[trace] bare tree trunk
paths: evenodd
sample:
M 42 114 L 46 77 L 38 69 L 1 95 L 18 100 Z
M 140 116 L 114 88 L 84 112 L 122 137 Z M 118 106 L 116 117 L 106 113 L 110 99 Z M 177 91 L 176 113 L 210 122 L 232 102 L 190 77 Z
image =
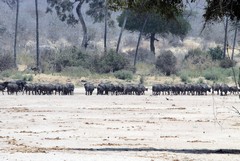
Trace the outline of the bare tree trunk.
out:
M 155 38 L 155 33 L 151 33 L 150 38 L 150 48 L 151 52 L 155 55 L 155 47 L 154 43 L 156 39 Z
M 35 0 L 35 5 L 36 19 L 36 54 L 37 58 L 35 59 L 37 59 L 36 66 L 38 70 L 40 69 L 40 65 L 39 54 L 39 27 L 38 12 L 38 0 Z
M 79 20 L 82 26 L 83 32 L 83 39 L 81 44 L 81 48 L 82 47 L 86 49 L 88 45 L 88 37 L 86 24 L 82 15 L 81 10 L 82 4 L 83 4 L 85 0 L 80 0 L 78 6 L 77 4 L 76 10 Z
M 236 43 L 236 40 L 238 28 L 238 22 L 236 22 L 235 30 L 234 37 L 233 46 L 232 51 L 231 60 L 233 60 L 235 47 Z
M 134 68 L 136 65 L 136 61 L 138 53 L 138 50 L 141 38 L 143 32 L 147 22 L 148 18 L 148 15 L 145 19 L 144 23 L 140 32 L 138 40 L 135 54 L 134 59 Z
M 105 10 L 104 13 L 104 19 L 105 23 L 104 30 L 104 53 L 108 52 L 107 51 L 107 18 L 108 14 L 107 5 L 107 0 L 105 0 L 105 4 L 104 9 Z
M 16 69 L 17 67 L 17 40 L 18 28 L 18 24 L 19 10 L 19 0 L 16 0 L 17 5 L 16 12 L 16 16 L 15 27 L 15 31 L 14 46 L 14 65 Z
M 119 37 L 117 45 L 116 52 L 117 54 L 119 52 L 119 48 L 122 36 L 123 32 L 125 28 L 125 27 L 128 17 L 127 12 L 124 18 L 123 25 L 122 25 Z
M 226 17 L 226 21 L 225 30 L 224 45 L 224 51 L 223 58 L 224 60 L 226 56 L 227 44 L 227 39 L 228 25 L 228 17 Z

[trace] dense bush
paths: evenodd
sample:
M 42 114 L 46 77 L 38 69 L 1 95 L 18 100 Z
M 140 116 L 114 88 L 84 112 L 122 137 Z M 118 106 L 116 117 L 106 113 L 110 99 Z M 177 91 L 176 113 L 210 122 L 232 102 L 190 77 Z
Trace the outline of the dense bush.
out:
M 133 73 L 130 71 L 124 70 L 121 70 L 114 72 L 114 76 L 119 79 L 127 80 L 131 80 L 133 77 Z
M 225 68 L 230 68 L 235 66 L 236 64 L 236 62 L 235 61 L 228 58 L 226 58 L 220 61 L 220 67 Z
M 13 57 L 9 54 L 0 54 L 0 72 L 6 70 L 14 68 L 14 61 Z
M 100 58 L 98 66 L 100 67 L 96 68 L 97 70 L 97 72 L 104 73 L 114 72 L 119 70 L 126 69 L 128 67 L 129 63 L 129 62 L 125 57 L 120 54 L 116 54 L 113 50 L 110 50 L 109 52 L 105 54 L 101 57 Z
M 164 52 L 157 57 L 156 64 L 155 64 L 157 69 L 164 73 L 164 74 L 168 76 L 172 74 L 176 73 L 176 66 L 177 60 L 173 53 L 170 51 L 166 51 Z
M 186 83 L 190 82 L 188 75 L 183 73 L 183 74 L 180 75 L 180 78 L 182 82 Z
M 70 48 L 63 50 L 62 50 L 58 53 L 57 53 L 55 61 L 55 69 L 57 72 L 61 72 L 64 68 L 69 67 L 74 67 L 81 66 L 85 68 L 89 67 L 88 66 L 88 60 L 90 56 L 87 54 L 81 51 L 76 48 L 72 47 L 74 48 Z
M 204 76 L 206 80 L 216 81 L 219 80 L 220 75 L 219 75 L 215 72 L 206 71 L 205 73 L 204 71 Z
M 212 59 L 213 60 L 221 60 L 223 57 L 224 53 L 222 49 L 218 46 L 214 48 L 209 48 L 209 51 L 208 52 Z

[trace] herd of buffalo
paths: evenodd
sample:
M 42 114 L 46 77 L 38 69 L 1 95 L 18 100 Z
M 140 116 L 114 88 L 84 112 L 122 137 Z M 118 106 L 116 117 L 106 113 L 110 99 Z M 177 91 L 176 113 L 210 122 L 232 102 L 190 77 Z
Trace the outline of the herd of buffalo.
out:
M 160 84 L 156 84 L 152 85 L 152 95 L 207 95 L 208 93 L 221 95 L 234 94 L 239 94 L 240 90 L 237 86 L 229 86 L 226 84 L 215 84 L 211 86 L 203 83 L 201 84 L 178 84 L 174 85 Z M 17 95 L 20 91 L 22 94 L 33 95 L 50 95 L 54 94 L 63 95 L 74 95 L 74 84 L 70 83 L 63 84 L 59 83 L 54 84 L 52 83 L 29 83 L 23 80 L 15 80 L 11 81 L 0 82 L 0 90 L 4 96 L 5 90 L 9 94 L 15 94 Z M 144 95 L 148 89 L 142 84 L 128 84 L 122 85 L 124 84 L 103 83 L 100 83 L 97 85 L 92 84 L 94 83 L 86 82 L 84 85 L 86 95 L 92 95 L 94 90 L 96 89 L 98 95 Z
M 1 82 L 0 85 L 0 92 L 1 90 L 3 95 L 6 88 L 8 94 L 12 94 L 16 93 L 16 96 L 20 91 L 23 95 L 24 93 L 29 95 L 31 94 L 34 95 L 49 95 L 54 94 L 69 95 L 73 95 L 74 89 L 74 84 L 70 83 L 64 84 L 56 83 L 58 84 L 47 83 L 49 84 L 37 83 L 27 83 L 26 81 L 22 80 L 17 80 L 13 81 L 9 81 Z

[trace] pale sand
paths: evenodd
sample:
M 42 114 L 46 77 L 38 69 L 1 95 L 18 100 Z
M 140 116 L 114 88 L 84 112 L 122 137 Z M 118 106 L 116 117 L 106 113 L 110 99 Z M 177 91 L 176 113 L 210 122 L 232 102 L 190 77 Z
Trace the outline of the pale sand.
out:
M 149 91 L 143 96 L 96 96 L 96 90 L 93 96 L 85 96 L 83 89 L 77 89 L 74 96 L 60 96 L 56 95 L 48 96 L 28 96 L 19 94 L 18 96 L 0 95 L 0 161 L 155 161 L 168 160 L 172 161 L 213 160 L 240 160 L 240 116 L 235 113 L 232 109 L 232 105 L 240 110 L 240 100 L 237 96 L 151 96 L 151 91 Z M 225 155 L 220 153 L 225 151 Z

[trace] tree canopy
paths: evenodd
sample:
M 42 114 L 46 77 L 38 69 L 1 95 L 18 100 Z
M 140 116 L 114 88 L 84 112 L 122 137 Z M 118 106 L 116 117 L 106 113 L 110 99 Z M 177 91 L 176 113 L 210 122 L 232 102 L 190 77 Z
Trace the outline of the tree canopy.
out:
M 161 14 L 155 13 L 141 13 L 133 11 L 123 11 L 121 15 L 117 18 L 120 28 L 123 24 L 125 15 L 129 16 L 128 17 L 128 20 L 126 24 L 125 29 L 126 29 L 133 32 L 136 31 L 140 31 L 144 21 L 147 16 L 148 18 L 147 23 L 143 31 L 144 36 L 150 37 L 150 43 L 154 43 L 155 39 L 155 34 L 163 35 L 164 34 L 171 33 L 175 35 L 180 36 L 182 39 L 187 34 L 190 28 L 190 25 L 187 20 L 185 20 L 182 14 L 177 15 L 175 18 L 168 19 Z M 154 52 L 154 47 L 150 49 L 152 50 L 150 51 Z
M 133 10 L 139 12 L 152 12 L 159 13 L 167 17 L 174 17 L 174 13 L 175 14 L 181 13 L 182 9 L 183 9 L 184 5 L 182 0 L 154 0 L 156 1 L 150 0 L 133 0 L 135 1 L 127 0 L 109 0 L 108 3 L 109 8 L 110 8 L 113 10 L 119 10 L 128 9 Z M 194 0 L 190 0 L 192 1 Z
M 226 16 L 230 18 L 232 20 L 240 20 L 240 1 L 236 0 L 220 0 L 222 1 L 216 0 L 207 0 L 207 4 L 205 8 L 205 14 L 203 15 L 205 19 L 206 22 L 211 21 L 217 21 L 221 20 Z

